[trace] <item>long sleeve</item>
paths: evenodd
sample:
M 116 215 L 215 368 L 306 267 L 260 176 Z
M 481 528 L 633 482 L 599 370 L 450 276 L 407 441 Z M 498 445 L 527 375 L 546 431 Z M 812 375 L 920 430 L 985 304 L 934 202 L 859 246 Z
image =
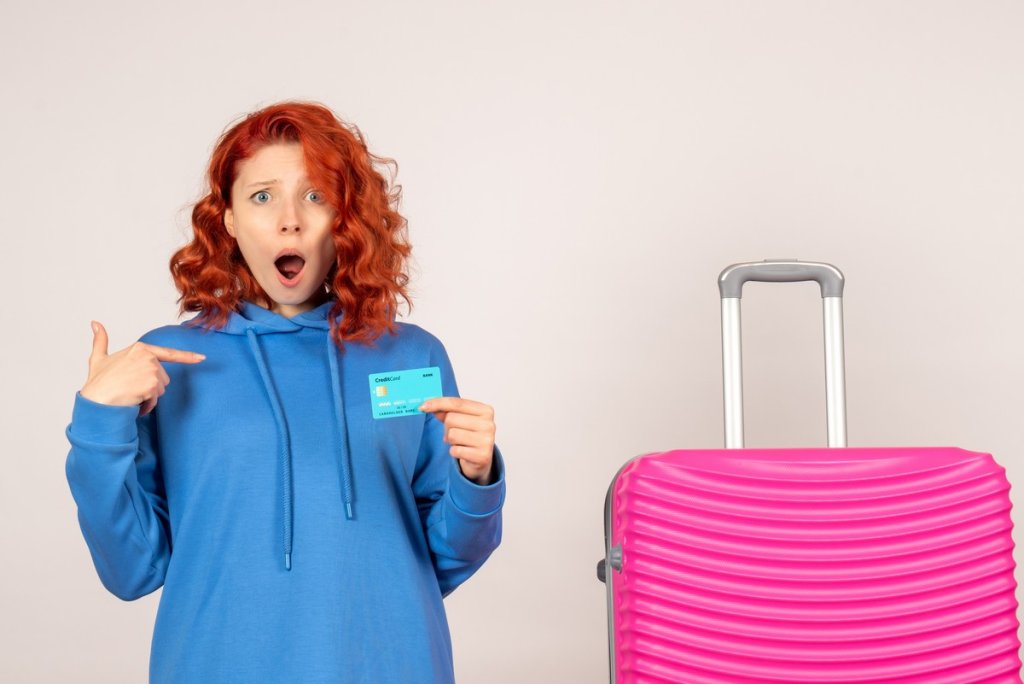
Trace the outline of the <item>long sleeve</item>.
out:
M 502 530 L 501 511 L 505 496 L 505 463 L 500 451 L 495 444 L 493 457 L 497 480 L 486 486 L 479 485 L 463 476 L 456 459 L 450 455 L 448 444 L 444 442 L 444 424 L 432 415 L 427 415 L 413 486 L 442 596 L 446 596 L 478 570 L 500 543 Z M 441 369 L 444 396 L 459 396 L 451 364 L 442 344 L 438 341 L 430 361 Z
M 133 600 L 153 592 L 163 584 L 171 549 L 166 499 L 157 459 L 155 412 L 139 416 L 139 406 L 116 406 L 95 402 L 76 392 L 71 422 L 64 431 L 71 445 L 66 462 L 66 476 L 78 510 L 78 520 L 101 582 L 111 593 L 124 600 Z

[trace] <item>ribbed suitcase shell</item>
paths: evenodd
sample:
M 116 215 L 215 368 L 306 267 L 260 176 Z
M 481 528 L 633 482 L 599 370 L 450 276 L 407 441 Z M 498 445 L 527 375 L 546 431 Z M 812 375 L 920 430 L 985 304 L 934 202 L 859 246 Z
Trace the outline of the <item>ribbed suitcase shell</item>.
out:
M 1009 486 L 1004 470 L 990 455 L 955 448 L 803 449 L 677 450 L 636 457 L 623 467 L 609 488 L 606 504 L 607 546 L 621 550 L 621 569 L 607 568 L 612 668 L 616 683 L 764 684 L 786 682 L 842 682 L 922 684 L 1021 682 Z

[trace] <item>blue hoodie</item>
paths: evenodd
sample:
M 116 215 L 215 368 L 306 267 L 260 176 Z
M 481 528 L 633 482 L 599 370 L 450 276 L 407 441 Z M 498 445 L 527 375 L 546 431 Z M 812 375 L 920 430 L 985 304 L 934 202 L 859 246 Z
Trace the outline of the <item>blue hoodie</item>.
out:
M 150 683 L 269 682 L 400 684 L 454 682 L 451 642 L 442 599 L 473 574 L 499 544 L 505 488 L 503 457 L 494 447 L 497 482 L 483 487 L 465 478 L 443 439 L 443 424 L 428 413 L 374 420 L 371 411 L 368 377 L 372 373 L 440 366 L 444 396 L 459 396 L 453 371 L 442 342 L 419 326 L 403 323 L 371 344 L 349 343 L 340 351 L 328 335 L 331 300 L 290 319 L 246 300 L 221 329 L 182 324 L 159 327 L 140 337 L 141 342 L 204 353 L 207 359 L 195 364 L 162 362 L 171 380 L 153 411 L 140 417 L 138 407 L 97 403 L 77 393 L 66 435 L 71 445 L 65 469 L 82 531 L 101 583 L 126 602 L 163 588 L 151 644 Z

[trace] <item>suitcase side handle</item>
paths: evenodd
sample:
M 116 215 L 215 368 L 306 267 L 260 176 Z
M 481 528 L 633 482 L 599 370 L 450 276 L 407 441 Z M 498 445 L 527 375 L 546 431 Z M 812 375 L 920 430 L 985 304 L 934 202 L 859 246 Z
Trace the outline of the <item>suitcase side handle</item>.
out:
M 772 282 L 798 282 L 814 280 L 819 283 L 823 301 L 826 379 L 827 430 L 829 447 L 843 447 L 847 446 L 842 295 L 845 280 L 840 270 L 831 264 L 788 259 L 734 264 L 721 271 L 718 280 L 721 299 L 723 366 L 723 389 L 726 448 L 744 448 L 740 303 L 743 285 L 749 281 Z

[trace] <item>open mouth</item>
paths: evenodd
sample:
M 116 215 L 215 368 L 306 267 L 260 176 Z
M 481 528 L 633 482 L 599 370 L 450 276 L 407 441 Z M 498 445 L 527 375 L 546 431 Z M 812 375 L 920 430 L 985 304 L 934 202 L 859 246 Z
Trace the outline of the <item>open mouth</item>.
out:
M 301 256 L 295 255 L 285 255 L 275 261 L 275 265 L 281 274 L 290 280 L 297 276 L 304 266 L 305 261 Z

